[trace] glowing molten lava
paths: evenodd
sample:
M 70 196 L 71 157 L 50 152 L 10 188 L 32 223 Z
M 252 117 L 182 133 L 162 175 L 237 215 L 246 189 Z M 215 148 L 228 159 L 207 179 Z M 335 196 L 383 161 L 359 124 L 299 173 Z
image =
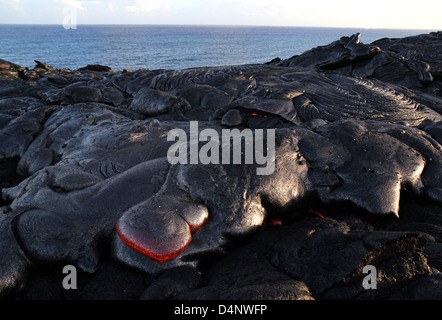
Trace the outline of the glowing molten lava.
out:
M 267 118 L 268 116 L 255 113 L 250 114 L 255 117 L 262 117 Z
M 316 211 L 311 208 L 307 211 L 310 213 L 316 214 L 317 215 L 321 218 L 325 218 L 320 212 Z
M 175 258 L 185 251 L 189 246 L 192 241 L 192 233 L 196 232 L 202 228 L 209 220 L 208 215 L 195 218 L 195 216 L 183 214 L 187 219 L 171 211 L 162 212 L 162 214 L 152 214 L 152 211 L 141 211 L 138 209 L 144 205 L 141 204 L 128 211 L 120 218 L 115 226 L 118 235 L 123 242 L 130 247 L 155 260 L 161 263 Z
M 141 245 L 135 240 L 126 236 L 118 227 L 118 224 L 116 228 L 117 233 L 124 243 L 128 245 L 128 246 L 161 263 L 167 261 L 172 260 L 183 252 L 187 249 L 191 242 L 191 236 L 186 244 L 176 251 L 168 251 L 160 252 L 148 249 L 146 246 Z
M 276 219 L 274 220 L 269 224 L 272 226 L 282 226 L 283 224 L 284 223 L 280 220 Z

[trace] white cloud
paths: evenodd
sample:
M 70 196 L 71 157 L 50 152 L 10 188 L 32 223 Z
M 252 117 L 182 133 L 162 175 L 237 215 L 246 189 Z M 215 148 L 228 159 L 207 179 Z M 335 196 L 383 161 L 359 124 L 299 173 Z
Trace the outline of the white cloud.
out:
M 115 7 L 114 6 L 111 2 L 110 4 L 109 2 L 108 7 L 111 12 L 115 12 L 119 10 Z
M 169 7 L 169 1 L 167 0 L 135 0 L 133 4 L 126 6 L 126 10 L 133 13 L 143 13 L 155 11 L 160 9 Z
M 83 6 L 83 2 L 85 1 L 75 0 L 55 0 L 55 2 L 63 4 L 65 7 L 69 7 L 72 8 L 86 11 L 87 9 Z
M 24 10 L 21 5 L 20 0 L 0 0 L 0 3 L 5 3 L 9 5 L 10 9 L 11 9 L 17 12 L 23 13 L 24 11 Z
M 353 0 L 237 0 L 36 0 L 0 0 L 0 22 L 5 23 L 25 22 L 30 23 L 56 23 L 61 15 L 65 16 L 65 10 L 77 9 L 81 23 L 142 23 L 189 24 L 212 24 L 281 25 L 347 27 L 413 28 L 441 29 L 442 0 L 422 0 L 418 2 L 414 0 L 373 0 L 357 3 Z

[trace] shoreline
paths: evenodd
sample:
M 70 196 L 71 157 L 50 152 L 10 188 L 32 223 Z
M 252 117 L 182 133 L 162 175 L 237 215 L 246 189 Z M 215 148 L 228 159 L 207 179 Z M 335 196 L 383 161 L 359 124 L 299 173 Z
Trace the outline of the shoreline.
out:
M 32 26 L 23 26 L 18 29 L 13 26 L 0 25 L 5 37 L 0 39 L 4 41 L 4 47 L 0 51 L 1 58 L 21 65 L 30 69 L 34 68 L 33 59 L 39 60 L 58 68 L 69 68 L 74 70 L 89 64 L 97 64 L 108 65 L 118 72 L 126 69 L 135 70 L 143 68 L 156 69 L 172 69 L 177 70 L 190 67 L 234 65 L 246 63 L 263 63 L 276 57 L 287 59 L 295 54 L 299 55 L 314 47 L 324 45 L 338 39 L 342 35 L 350 35 L 361 31 L 363 43 L 369 43 L 385 37 L 396 38 L 428 33 L 432 30 L 370 29 L 357 28 L 351 29 L 308 27 L 249 27 L 224 27 L 188 26 L 184 28 L 177 26 L 172 27 L 143 25 L 139 26 L 96 26 L 92 28 L 82 25 L 74 30 L 65 30 L 62 25 L 41 26 L 34 30 Z M 34 44 L 35 38 L 44 39 L 41 47 Z M 125 47 L 131 48 L 131 52 L 126 52 Z M 106 43 L 113 43 L 108 47 Z

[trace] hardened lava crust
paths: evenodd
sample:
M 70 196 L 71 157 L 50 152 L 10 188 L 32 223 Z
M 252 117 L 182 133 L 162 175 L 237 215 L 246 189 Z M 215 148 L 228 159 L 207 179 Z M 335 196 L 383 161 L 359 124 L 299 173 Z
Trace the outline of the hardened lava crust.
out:
M 90 65 L 77 70 L 59 69 L 38 61 L 32 70 L 0 59 L 0 298 L 16 300 L 45 299 L 233 299 L 271 300 L 384 299 L 442 299 L 442 32 L 432 33 L 398 39 L 383 39 L 364 45 L 358 33 L 285 60 L 274 58 L 269 63 L 170 70 L 115 71 L 106 66 Z M 234 140 L 214 148 L 214 137 L 222 137 L 228 132 L 247 132 L 254 138 L 253 161 L 246 161 L 247 142 L 235 162 Z M 77 290 L 65 290 L 62 285 L 65 265 L 72 265 L 79 271 Z M 367 264 L 377 269 L 377 289 L 371 291 L 363 286 Z M 190 158 L 188 163 L 170 161 L 177 154 L 169 150 L 185 152 Z M 171 150 L 182 136 L 188 144 Z M 234 151 L 224 158 L 226 145 Z M 192 126 L 198 126 L 196 141 Z

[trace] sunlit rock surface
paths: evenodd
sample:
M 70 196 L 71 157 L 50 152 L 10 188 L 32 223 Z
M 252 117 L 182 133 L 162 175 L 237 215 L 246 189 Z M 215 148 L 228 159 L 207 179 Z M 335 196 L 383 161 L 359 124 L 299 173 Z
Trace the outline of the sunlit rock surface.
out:
M 441 298 L 442 149 L 442 33 L 432 33 L 401 39 L 382 39 L 370 44 L 363 44 L 359 33 L 285 60 L 275 59 L 266 64 L 208 67 L 179 70 L 147 70 L 116 72 L 106 66 L 88 66 L 79 70 L 57 69 L 38 61 L 32 71 L 0 59 L 0 180 L 1 186 L 0 231 L 0 296 L 13 299 L 52 298 L 92 299 L 91 288 L 101 288 L 94 297 L 121 298 L 119 277 L 131 278 L 135 284 L 128 289 L 126 299 L 262 299 Z M 204 163 L 184 164 L 168 162 L 168 150 L 176 142 L 168 140 L 168 133 L 177 128 L 191 136 L 190 121 L 198 121 L 199 130 L 209 129 L 221 137 L 226 129 L 250 130 L 255 135 L 263 130 L 275 130 L 275 159 L 270 163 Z M 55 284 L 66 264 L 77 266 L 84 280 L 76 294 L 68 294 Z M 378 290 L 368 291 L 362 288 L 363 266 L 373 264 L 382 272 Z M 271 174 L 257 175 L 266 165 L 271 165 Z M 197 151 L 208 143 L 200 140 Z

